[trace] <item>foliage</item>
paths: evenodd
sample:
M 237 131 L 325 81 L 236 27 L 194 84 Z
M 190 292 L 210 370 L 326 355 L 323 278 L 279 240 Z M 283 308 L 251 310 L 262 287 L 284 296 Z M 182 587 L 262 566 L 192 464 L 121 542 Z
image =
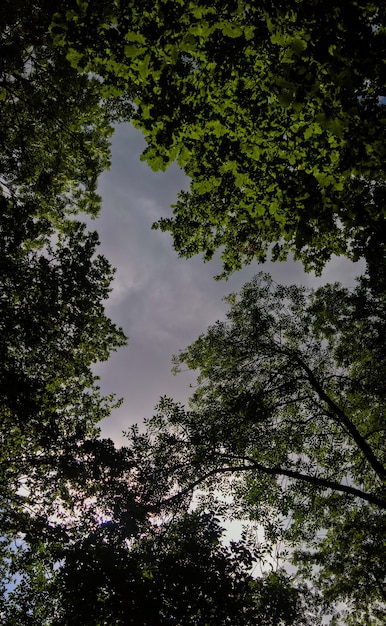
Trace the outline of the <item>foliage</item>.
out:
M 2 544 L 3 593 L 0 602 L 0 614 L 4 623 L 16 625 L 97 624 L 174 624 L 178 625 L 193 624 L 260 624 L 276 626 L 279 622 L 285 626 L 313 626 L 318 623 L 317 607 L 309 604 L 310 594 L 282 572 L 271 573 L 258 580 L 251 577 L 251 569 L 262 556 L 259 547 L 251 545 L 246 536 L 227 547 L 221 541 L 222 529 L 212 513 L 199 514 L 182 512 L 177 517 L 154 518 L 154 508 L 146 503 L 145 496 L 152 487 L 139 482 L 135 456 L 130 448 L 122 447 L 118 451 L 110 440 L 87 439 L 81 442 L 68 442 L 60 463 L 61 472 L 59 478 L 51 474 L 49 479 L 60 487 L 56 515 L 51 517 L 41 504 L 34 512 L 25 512 L 24 534 L 19 534 L 14 543 Z
M 73 218 L 74 213 L 88 212 L 92 217 L 97 214 L 101 202 L 96 190 L 98 175 L 109 165 L 109 140 L 117 113 L 110 102 L 101 98 L 97 78 L 79 74 L 66 59 L 65 53 L 54 45 L 49 29 L 55 7 L 49 2 L 5 1 L 0 18 L 0 145 L 0 319 L 0 411 L 1 417 L 0 498 L 1 569 L 5 593 L 13 577 L 34 571 L 37 583 L 44 588 L 46 560 L 44 542 L 63 540 L 62 531 L 50 527 L 53 517 L 72 512 L 71 481 L 62 461 L 75 457 L 85 439 L 96 436 L 98 424 L 117 403 L 112 396 L 102 396 L 92 369 L 93 364 L 107 359 L 111 351 L 127 343 L 124 333 L 105 316 L 104 303 L 109 294 L 113 271 L 106 259 L 96 253 L 99 237 Z
M 69 515 L 73 506 L 69 492 L 69 474 L 77 448 L 86 438 L 97 435 L 99 421 L 108 415 L 117 403 L 112 396 L 102 396 L 91 367 L 95 362 L 107 359 L 111 351 L 126 343 L 124 333 L 105 316 L 104 301 L 109 294 L 112 270 L 104 257 L 95 255 L 97 233 L 86 233 L 83 224 L 69 221 L 65 232 L 59 235 L 56 243 L 52 242 L 38 251 L 28 246 L 29 242 L 40 235 L 40 224 L 29 216 L 24 205 L 3 199 L 0 221 L 1 272 L 0 409 L 1 416 L 0 493 L 0 532 L 5 553 L 2 560 L 4 569 L 16 567 L 15 547 L 24 541 L 26 535 L 34 533 L 38 546 L 49 519 L 66 509 Z
M 322 550 L 296 550 L 293 559 L 305 576 L 310 577 L 314 585 L 324 588 L 326 600 L 344 599 L 347 607 L 339 612 L 333 624 L 340 624 L 342 619 L 345 624 L 353 625 L 383 624 L 386 615 L 385 574 L 386 543 L 384 539 L 384 513 L 360 507 L 347 512 L 345 521 L 328 520 L 329 528 L 323 540 Z M 376 602 L 369 602 L 369 598 L 377 598 Z M 310 565 L 315 568 L 310 576 Z
M 132 89 L 136 110 L 132 120 L 144 133 L 149 146 L 142 156 L 153 169 L 164 169 L 175 159 L 192 180 L 190 191 L 181 193 L 172 217 L 162 219 L 157 226 L 172 233 L 176 250 L 185 257 L 202 252 L 207 260 L 220 248 L 225 274 L 254 259 L 264 261 L 271 246 L 273 259 L 285 259 L 289 251 L 309 269 L 321 270 L 332 254 L 345 254 L 352 258 L 365 257 L 374 272 L 378 258 L 384 259 L 385 205 L 385 10 L 384 3 L 346 0 L 335 7 L 325 0 L 284 3 L 278 0 L 253 4 L 239 0 L 205 3 L 162 0 L 143 3 L 78 2 L 65 12 L 57 10 L 51 28 L 56 44 L 63 47 L 75 68 L 100 75 L 105 93 L 124 93 Z
M 183 364 L 198 372 L 198 386 L 192 397 L 190 411 L 166 398 L 161 401 L 158 414 L 148 423 L 148 432 L 137 436 L 138 445 L 152 449 L 151 457 L 157 461 L 143 468 L 154 480 L 157 467 L 165 468 L 160 480 L 170 489 L 165 505 L 186 497 L 196 486 L 216 494 L 222 489 L 226 500 L 233 491 L 235 514 L 245 515 L 263 524 L 268 541 L 283 539 L 298 550 L 295 558 L 306 577 L 311 577 L 327 599 L 351 603 L 352 615 L 371 615 L 374 623 L 382 623 L 384 612 L 383 582 L 385 575 L 383 550 L 378 548 L 386 510 L 385 475 L 386 452 L 385 445 L 385 297 L 373 292 L 367 278 L 362 278 L 353 292 L 335 284 L 308 292 L 305 288 L 276 286 L 268 276 L 260 275 L 244 287 L 239 298 L 235 294 L 229 297 L 230 310 L 227 321 L 217 323 L 175 359 L 177 369 Z M 174 476 L 167 483 L 166 475 Z
M 34 475 L 34 501 L 28 494 L 21 494 L 19 509 L 14 508 L 10 512 L 2 511 L 1 523 L 2 533 L 1 555 L 3 590 L 0 606 L 0 614 L 4 623 L 18 625 L 31 624 L 76 623 L 76 620 L 67 622 L 63 607 L 63 598 L 58 589 L 57 578 L 64 563 L 73 562 L 77 556 L 90 551 L 114 533 L 116 546 L 128 537 L 132 538 L 142 533 L 148 524 L 145 510 L 141 504 L 141 487 L 135 480 L 135 470 L 130 453 L 126 448 L 117 451 L 112 441 L 82 436 L 81 438 L 69 437 L 61 446 L 61 450 L 48 450 L 40 454 L 35 466 L 40 488 L 40 501 L 36 497 L 38 491 Z M 98 574 L 98 560 L 92 573 L 96 585 Z M 85 585 L 90 574 L 85 560 Z M 80 577 L 77 598 L 82 601 Z
M 326 602 L 346 601 L 346 623 L 384 623 L 384 548 L 378 545 L 385 519 L 385 296 L 376 278 L 384 278 L 385 168 L 385 8 L 373 3 L 348 0 L 333 8 L 326 2 L 264 2 L 255 7 L 240 0 L 212 4 L 166 0 L 140 3 L 6 0 L 0 18 L 0 168 L 1 362 L 0 371 L 1 451 L 0 530 L 1 620 L 8 624 L 190 624 L 317 624 L 312 593 L 279 570 L 254 580 L 248 570 L 261 554 L 244 541 L 224 547 L 218 521 L 209 510 L 225 511 L 230 505 L 216 502 L 216 492 L 234 493 L 234 511 L 264 524 L 268 542 L 284 537 L 301 574 L 323 592 Z M 97 178 L 109 164 L 109 141 L 115 121 L 132 119 L 144 132 L 149 145 L 143 156 L 154 169 L 165 169 L 175 158 L 192 180 L 190 192 L 181 194 L 173 217 L 160 220 L 159 228 L 173 232 L 175 248 L 186 257 L 202 251 L 206 260 L 222 247 L 225 274 L 254 258 L 263 262 L 272 243 L 272 257 L 283 260 L 290 251 L 309 268 L 321 269 L 332 253 L 366 258 L 372 281 L 362 277 L 354 293 L 333 284 L 311 294 L 302 289 L 277 287 L 266 277 L 244 287 L 240 300 L 232 296 L 228 321 L 214 326 L 175 360 L 201 372 L 190 412 L 164 398 L 146 433 L 131 429 L 129 446 L 117 450 L 110 441 L 98 440 L 97 424 L 115 406 L 112 396 L 102 397 L 91 366 L 125 343 L 124 334 L 104 314 L 113 273 L 105 258 L 96 254 L 98 238 L 72 216 L 84 212 L 95 217 L 100 207 Z M 195 486 L 213 489 L 195 513 L 188 512 Z
M 0 179 L 3 193 L 9 197 L 21 199 L 28 204 L 30 214 L 40 216 L 59 227 L 67 212 L 87 211 L 94 216 L 99 209 L 100 199 L 96 192 L 97 177 L 109 164 L 109 140 L 112 130 L 108 114 L 100 104 L 100 96 L 97 89 L 97 81 L 78 74 L 71 66 L 60 49 L 54 47 L 48 29 L 52 13 L 52 6 L 48 3 L 37 3 L 6 2 L 1 20 L 2 39 L 0 45 L 0 96 L 1 112 L 0 133 L 2 149 L 0 163 Z
M 246 571 L 252 558 L 247 553 L 222 547 L 219 542 L 220 530 L 216 522 L 208 515 L 201 518 L 193 514 L 178 521 L 155 527 L 149 534 L 133 545 L 132 549 L 116 544 L 117 537 L 112 535 L 110 539 L 90 544 L 87 540 L 67 558 L 63 570 L 59 575 L 65 586 L 65 612 L 69 619 L 80 619 L 83 624 L 94 624 L 98 620 L 106 624 L 211 624 L 252 623 L 251 591 L 248 583 L 250 578 Z
M 114 405 L 113 397 L 102 397 L 91 368 L 95 362 L 107 359 L 110 352 L 126 342 L 123 332 L 105 316 L 104 301 L 109 294 L 113 271 L 106 259 L 96 253 L 98 238 L 96 233 L 87 233 L 85 225 L 74 220 L 73 214 L 85 211 L 96 216 L 100 202 L 96 189 L 98 175 L 109 165 L 109 139 L 117 113 L 107 99 L 101 99 L 97 77 L 81 75 L 71 66 L 63 50 L 55 46 L 49 30 L 54 8 L 50 2 L 10 2 L 6 0 L 1 12 L 0 65 L 0 235 L 1 337 L 0 396 L 1 430 L 0 478 L 2 483 L 0 508 L 4 516 L 21 514 L 27 505 L 34 506 L 39 501 L 52 498 L 54 490 L 47 486 L 55 471 L 52 466 L 62 454 L 67 441 L 80 440 L 95 433 L 98 421 L 107 415 Z M 45 464 L 46 455 L 50 456 L 50 471 Z M 20 494 L 20 489 L 28 494 L 24 501 Z
M 257 626 L 274 626 L 292 624 L 302 626 L 321 624 L 319 613 L 320 609 L 317 596 L 311 593 L 306 585 L 299 585 L 299 580 L 295 586 L 292 578 L 283 570 L 279 569 L 267 572 L 261 577 L 254 579 L 253 584 L 257 606 L 258 619 Z
M 37 624 L 45 626 L 59 624 L 133 624 L 137 625 L 174 624 L 219 624 L 305 626 L 318 624 L 317 607 L 309 603 L 311 597 L 305 588 L 295 586 L 291 578 L 283 572 L 272 572 L 258 579 L 252 578 L 250 571 L 260 553 L 243 539 L 227 547 L 221 541 L 222 529 L 213 514 L 192 513 L 150 525 L 138 503 L 132 507 L 122 499 L 117 500 L 113 480 L 103 495 L 114 504 L 114 510 L 104 509 L 109 517 L 98 521 L 90 515 L 90 506 L 80 525 L 41 525 L 41 536 L 37 542 L 36 527 L 29 537 L 32 542 L 28 550 L 24 542 L 13 562 L 18 561 L 22 578 L 12 591 L 4 594 L 0 614 L 7 624 Z M 122 469 L 122 460 L 116 452 L 117 468 Z M 131 503 L 135 487 L 132 480 L 133 493 L 125 487 Z M 108 449 L 108 442 L 103 441 L 99 445 Z

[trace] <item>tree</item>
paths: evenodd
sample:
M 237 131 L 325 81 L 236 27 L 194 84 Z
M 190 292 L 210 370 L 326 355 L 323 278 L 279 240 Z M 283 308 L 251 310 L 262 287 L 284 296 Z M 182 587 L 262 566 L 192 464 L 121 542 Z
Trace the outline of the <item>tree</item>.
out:
M 192 395 L 190 411 L 166 398 L 161 401 L 158 414 L 149 422 L 147 433 L 131 435 L 139 448 L 153 447 L 152 460 L 144 464 L 143 471 L 154 480 L 159 469 L 158 479 L 170 489 L 165 505 L 184 497 L 198 487 L 209 492 L 209 500 L 222 489 L 227 498 L 232 492 L 236 513 L 248 516 L 264 526 L 268 540 L 282 539 L 297 550 L 289 555 L 314 582 L 327 599 L 347 601 L 358 621 L 363 615 L 363 623 L 381 624 L 385 614 L 383 585 L 385 574 L 383 549 L 379 548 L 386 512 L 385 383 L 385 296 L 373 291 L 367 278 L 361 277 L 356 290 L 350 291 L 337 284 L 323 287 L 314 292 L 303 288 L 278 286 L 266 275 L 260 275 L 244 287 L 238 299 L 236 295 L 228 297 L 230 308 L 227 321 L 217 323 L 175 359 L 177 370 L 185 364 L 192 370 L 198 370 L 198 386 Z
M 108 415 L 117 403 L 112 396 L 102 396 L 92 369 L 93 363 L 107 359 L 111 351 L 127 343 L 124 333 L 105 316 L 104 301 L 109 293 L 113 272 L 105 258 L 94 253 L 98 242 L 96 233 L 87 233 L 83 224 L 71 221 L 57 239 L 36 250 L 32 244 L 39 238 L 44 226 L 28 213 L 28 206 L 3 198 L 1 202 L 0 232 L 1 299 L 0 380 L 1 445 L 0 464 L 0 535 L 6 548 L 5 564 L 14 558 L 14 546 L 36 525 L 34 519 L 48 519 L 67 506 L 63 498 L 67 489 L 62 479 L 62 461 L 69 458 L 77 445 L 98 432 L 98 422 Z
M 101 202 L 96 190 L 98 175 L 109 165 L 109 141 L 112 131 L 112 121 L 118 119 L 119 98 L 114 109 L 109 101 L 101 97 L 97 77 L 81 75 L 72 67 L 63 50 L 55 46 L 49 28 L 54 10 L 63 3 L 5 1 L 0 18 L 1 37 L 0 44 L 0 144 L 0 282 L 1 292 L 0 387 L 1 437 L 0 476 L 1 537 L 14 537 L 26 531 L 23 525 L 29 523 L 25 515 L 28 508 L 45 510 L 55 502 L 59 461 L 67 446 L 97 433 L 97 424 L 117 404 L 111 396 L 102 397 L 92 370 L 92 364 L 108 358 L 110 352 L 126 343 L 125 335 L 105 316 L 104 301 L 108 296 L 114 272 L 106 259 L 96 253 L 98 238 L 96 233 L 87 232 L 84 224 L 74 220 L 73 213 L 86 212 L 93 216 L 97 214 Z
M 98 550 L 103 552 L 106 541 L 111 540 L 110 549 L 118 549 L 115 556 L 117 564 L 125 542 L 142 534 L 149 525 L 147 512 L 141 500 L 142 488 L 135 479 L 135 466 L 128 448 L 117 449 L 111 440 L 101 440 L 84 434 L 80 437 L 70 436 L 56 449 L 46 449 L 31 463 L 34 474 L 34 499 L 27 493 L 19 494 L 19 507 L 1 511 L 1 551 L 2 595 L 0 601 L 0 615 L 3 623 L 21 625 L 76 623 L 76 619 L 67 620 L 68 616 L 63 611 L 63 595 L 59 590 L 57 579 L 65 564 L 68 570 L 83 558 L 84 581 L 74 574 L 79 585 L 74 602 L 78 601 L 80 605 L 88 600 L 83 598 L 82 591 L 87 584 L 91 565 L 92 583 L 97 589 L 99 572 Z M 40 486 L 40 498 L 36 498 L 38 491 Z M 95 560 L 91 564 L 91 555 Z
M 117 449 L 111 441 L 87 438 L 82 441 L 69 441 L 61 456 L 58 476 L 54 471 L 55 465 L 47 454 L 40 471 L 46 472 L 46 487 L 49 492 L 57 491 L 55 516 L 50 508 L 41 504 L 33 510 L 24 511 L 24 533 L 3 535 L 1 568 L 3 587 L 0 599 L 0 617 L 6 624 L 50 626 L 62 624 L 178 624 L 222 624 L 304 626 L 318 623 L 318 607 L 308 590 L 295 582 L 283 572 L 271 572 L 258 579 L 251 577 L 251 568 L 264 557 L 264 552 L 244 535 L 241 540 L 226 546 L 221 541 L 223 530 L 213 513 L 188 512 L 181 509 L 178 515 L 154 518 L 154 509 L 146 500 L 153 485 L 139 482 L 137 460 L 130 447 Z M 15 531 L 11 518 L 7 529 Z
M 260 2 L 255 5 L 241 1 L 192 3 L 164 1 L 142 3 L 82 3 L 55 14 L 51 30 L 57 44 L 67 51 L 67 57 L 79 70 L 98 74 L 107 93 L 121 93 L 127 83 L 132 91 L 136 108 L 132 122 L 143 131 L 149 145 L 142 157 L 155 169 L 165 169 L 175 158 L 191 180 L 191 191 L 181 193 L 172 217 L 161 219 L 157 226 L 172 233 L 176 250 L 186 257 L 202 252 L 207 260 L 220 248 L 225 274 L 254 259 L 264 261 L 270 249 L 274 259 L 284 260 L 290 252 L 309 269 L 321 270 L 332 254 L 344 254 L 354 259 L 365 257 L 373 271 L 385 252 L 385 27 L 384 3 L 346 0 L 335 7 L 325 0 L 314 2 Z
M 59 227 L 69 214 L 85 211 L 94 217 L 100 209 L 100 198 L 96 191 L 98 175 L 109 166 L 110 151 L 109 142 L 113 131 L 112 123 L 119 120 L 122 110 L 119 97 L 115 99 L 115 106 L 100 94 L 100 84 L 95 76 L 81 75 L 66 58 L 65 52 L 54 44 L 49 28 L 55 8 L 63 7 L 66 3 L 26 2 L 5 0 L 0 22 L 1 37 L 0 48 L 0 102 L 1 110 L 0 133 L 1 143 L 0 168 L 1 194 L 28 204 L 30 214 L 46 220 L 46 229 Z M 131 109 L 126 106 L 127 116 Z
M 281 574 L 253 583 L 244 566 L 252 561 L 243 547 L 226 549 L 219 544 L 220 530 L 210 514 L 185 515 L 195 486 L 232 486 L 237 510 L 264 523 L 268 540 L 283 536 L 295 549 L 291 559 L 330 599 L 352 602 L 346 621 L 383 622 L 383 551 L 376 550 L 385 511 L 384 401 L 385 397 L 384 293 L 374 288 L 375 258 L 384 272 L 385 222 L 384 59 L 385 7 L 349 0 L 332 10 L 327 2 L 261 3 L 256 8 L 242 2 L 199 4 L 170 1 L 137 3 L 62 1 L 55 3 L 6 1 L 0 20 L 0 133 L 1 349 L 0 567 L 3 596 L 0 617 L 9 623 L 59 623 L 65 619 L 126 623 L 133 613 L 142 620 L 135 593 L 125 605 L 127 590 L 152 599 L 145 622 L 164 616 L 167 624 L 193 606 L 192 622 L 241 620 L 272 619 L 288 624 L 307 623 L 300 594 Z M 373 282 L 363 279 L 353 294 L 335 285 L 307 296 L 303 290 L 276 288 L 268 281 L 247 286 L 240 301 L 232 300 L 229 324 L 219 324 L 181 355 L 180 361 L 200 370 L 203 378 L 189 412 L 165 398 L 147 433 L 131 430 L 130 447 L 117 451 L 109 442 L 97 442 L 97 423 L 114 406 L 112 397 L 102 398 L 91 365 L 125 342 L 122 331 L 106 318 L 103 306 L 113 274 L 105 258 L 95 255 L 97 236 L 69 216 L 83 211 L 95 216 L 101 203 L 96 191 L 98 174 L 108 166 L 112 123 L 132 116 L 145 133 L 149 146 L 144 156 L 153 168 L 164 168 L 175 158 L 193 180 L 190 194 L 181 194 L 173 219 L 161 220 L 160 227 L 173 233 L 177 250 L 188 256 L 201 251 L 207 259 L 222 245 L 225 273 L 253 258 L 263 261 L 272 243 L 274 257 L 283 260 L 290 251 L 308 267 L 320 269 L 332 253 L 367 258 Z M 159 527 L 150 522 L 163 513 L 177 516 L 171 525 Z M 230 598 L 225 608 L 214 583 L 220 579 Z M 191 558 L 198 549 L 205 568 Z
M 93 624 L 99 621 L 106 624 L 221 624 L 236 623 L 249 624 L 253 614 L 252 597 L 247 570 L 253 560 L 246 550 L 228 549 L 220 545 L 219 540 L 221 533 L 219 526 L 209 515 L 202 517 L 192 513 L 179 521 L 172 521 L 157 526 L 128 548 L 110 528 L 110 535 L 91 544 L 87 538 L 68 555 L 58 580 L 64 584 L 64 608 L 68 621 L 79 619 L 85 624 Z

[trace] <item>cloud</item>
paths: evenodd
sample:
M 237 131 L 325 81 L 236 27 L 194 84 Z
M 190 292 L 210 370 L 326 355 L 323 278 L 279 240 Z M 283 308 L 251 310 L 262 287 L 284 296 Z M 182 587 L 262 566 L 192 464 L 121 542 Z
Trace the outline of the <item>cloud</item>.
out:
M 96 366 L 95 371 L 101 378 L 101 388 L 106 393 L 114 392 L 125 397 L 125 402 L 103 425 L 103 434 L 119 441 L 123 428 L 152 414 L 154 406 L 161 395 L 169 395 L 184 402 L 191 391 L 189 384 L 195 382 L 192 373 L 179 374 L 176 378 L 170 372 L 172 355 L 188 345 L 211 324 L 225 316 L 226 306 L 222 299 L 232 291 L 236 291 L 259 270 L 269 271 L 277 282 L 303 284 L 311 286 L 338 280 L 352 285 L 361 268 L 344 259 L 334 259 L 326 269 L 321 279 L 305 274 L 300 263 L 291 262 L 279 264 L 252 265 L 231 276 L 228 281 L 216 282 L 212 277 L 220 271 L 219 259 L 205 265 L 200 258 L 180 259 L 173 249 L 170 235 L 151 229 L 152 223 L 162 216 L 167 216 L 179 190 L 188 187 L 188 180 L 177 166 L 173 165 L 165 172 L 154 172 L 138 159 L 145 146 L 141 133 L 128 125 L 117 127 L 112 146 L 112 168 L 101 177 L 99 191 L 104 199 L 100 218 L 91 224 L 98 230 L 101 241 L 100 250 L 117 269 L 111 296 L 107 304 L 107 314 L 129 334 L 129 347 L 120 349 L 107 363 Z

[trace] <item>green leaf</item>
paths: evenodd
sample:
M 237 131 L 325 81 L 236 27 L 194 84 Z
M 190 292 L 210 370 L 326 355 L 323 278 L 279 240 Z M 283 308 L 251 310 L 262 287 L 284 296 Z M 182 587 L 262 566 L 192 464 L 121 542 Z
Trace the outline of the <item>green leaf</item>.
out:
M 146 44 L 146 40 L 145 36 L 141 33 L 139 32 L 134 32 L 132 31 L 125 34 L 125 39 L 130 42 L 133 42 L 142 44 Z
M 243 33 L 243 30 L 238 25 L 231 22 L 225 22 L 227 21 L 219 23 L 219 25 L 224 35 L 231 38 L 236 38 L 240 37 Z
M 140 63 L 138 65 L 138 70 L 140 75 L 142 79 L 146 79 L 149 74 L 150 59 L 150 55 L 147 55 L 144 60 Z
M 124 46 L 124 53 L 127 58 L 135 58 L 142 55 L 146 52 L 146 48 L 140 46 L 128 44 Z
M 307 41 L 298 36 L 297 36 L 290 41 L 290 46 L 295 53 L 295 54 L 300 55 L 302 54 L 307 47 Z

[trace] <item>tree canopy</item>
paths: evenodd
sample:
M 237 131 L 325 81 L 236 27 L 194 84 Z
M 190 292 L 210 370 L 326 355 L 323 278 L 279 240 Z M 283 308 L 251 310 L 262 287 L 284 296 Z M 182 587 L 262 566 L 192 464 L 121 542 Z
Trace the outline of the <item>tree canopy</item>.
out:
M 0 620 L 9 625 L 110 624 L 216 624 L 314 626 L 341 600 L 347 609 L 331 623 L 383 625 L 385 618 L 385 545 L 383 539 L 386 503 L 385 203 L 386 9 L 383 3 L 345 0 L 334 7 L 327 0 L 280 2 L 154 0 L 138 2 L 63 0 L 58 2 L 5 0 L 0 17 L 0 441 Z M 314 291 L 278 285 L 262 274 L 229 299 L 228 321 L 217 323 L 175 359 L 176 370 L 184 364 L 200 373 L 189 410 L 165 397 L 144 430 L 133 427 L 123 448 L 98 437 L 98 424 L 118 402 L 111 396 L 102 396 L 91 367 L 127 341 L 123 332 L 105 314 L 104 304 L 111 288 L 113 269 L 97 249 L 99 237 L 82 223 L 82 213 L 94 217 L 99 212 L 98 177 L 109 165 L 111 136 L 116 122 L 130 120 L 143 131 L 148 144 L 142 158 L 154 169 L 164 169 L 175 159 L 191 179 L 190 191 L 181 193 L 171 215 L 154 225 L 173 234 L 175 250 L 187 257 L 201 252 L 207 260 L 220 248 L 225 275 L 253 260 L 300 258 L 306 269 L 320 271 L 333 254 L 367 260 L 368 272 L 351 291 L 335 283 Z M 236 515 L 264 526 L 265 545 L 253 545 L 246 532 L 239 542 L 223 545 L 220 518 Z M 297 567 L 297 575 L 272 570 L 257 579 L 250 572 L 279 540 L 288 550 L 281 555 Z
M 77 3 L 69 10 L 55 13 L 51 31 L 58 46 L 62 46 L 75 68 L 100 75 L 106 94 L 132 91 L 136 108 L 132 122 L 142 130 L 149 145 L 142 157 L 155 169 L 164 169 L 175 159 L 191 179 L 190 191 L 181 193 L 172 217 L 161 219 L 157 226 L 172 233 L 175 248 L 186 257 L 202 252 L 207 260 L 220 248 L 226 274 L 255 259 L 263 262 L 270 249 L 273 259 L 285 259 L 290 251 L 308 269 L 321 270 L 334 253 L 356 259 L 364 256 L 375 271 L 375 257 L 384 257 L 385 231 L 385 43 L 386 31 L 384 3 L 346 0 L 335 7 L 325 0 L 284 3 L 278 0 L 253 4 L 239 0 L 212 3 L 165 0 L 145 3 Z
M 148 503 L 153 484 L 138 479 L 137 459 L 131 446 L 116 449 L 111 441 L 86 438 L 79 442 L 68 441 L 60 461 L 61 470 L 56 515 L 41 503 L 32 511 L 24 511 L 24 532 L 17 534 L 10 518 L 8 529 L 14 532 L 13 541 L 7 543 L 3 536 L 1 569 L 3 590 L 0 599 L 0 615 L 4 623 L 18 625 L 107 624 L 159 625 L 180 624 L 228 624 L 276 626 L 279 622 L 285 626 L 313 626 L 320 623 L 320 612 L 313 596 L 305 586 L 297 583 L 283 571 L 268 572 L 256 581 L 250 571 L 264 556 L 264 552 L 245 536 L 226 547 L 221 540 L 223 530 L 213 512 L 188 512 L 182 508 L 178 515 L 154 518 L 155 508 Z M 50 494 L 54 477 L 52 471 L 47 477 L 46 488 Z
M 98 175 L 109 165 L 109 138 L 112 132 L 112 115 L 107 103 L 102 106 L 96 79 L 79 74 L 66 59 L 65 52 L 53 44 L 49 28 L 53 14 L 51 2 L 6 2 L 1 13 L 0 67 L 1 141 L 0 163 L 1 335 L 1 359 L 2 467 L 6 473 L 4 484 L 17 491 L 20 475 L 29 475 L 27 459 L 39 451 L 62 443 L 63 439 L 76 433 L 85 435 L 109 410 L 112 398 L 101 398 L 90 367 L 94 362 L 107 359 L 110 351 L 125 343 L 124 334 L 105 316 L 103 303 L 109 294 L 113 271 L 106 259 L 96 254 L 98 235 L 87 232 L 84 224 L 74 219 L 74 213 L 97 214 L 101 202 L 96 190 Z
M 87 233 L 83 225 L 77 222 L 68 222 L 66 230 L 59 235 L 56 243 L 52 242 L 37 250 L 28 246 L 40 233 L 40 224 L 27 214 L 25 204 L 3 199 L 0 221 L 1 276 L 0 403 L 1 422 L 0 483 L 0 526 L 3 585 L 18 569 L 15 549 L 33 537 L 31 550 L 43 558 L 44 554 L 38 548 L 44 541 L 44 534 L 49 532 L 49 520 L 63 509 L 70 515 L 74 503 L 69 495 L 71 463 L 79 445 L 86 439 L 97 434 L 100 420 L 108 415 L 117 402 L 113 397 L 101 395 L 92 367 L 94 363 L 107 359 L 111 351 L 127 343 L 124 334 L 104 314 L 104 301 L 109 294 L 112 271 L 105 257 L 94 255 L 98 243 L 96 233 Z M 58 541 L 62 533 L 52 530 L 51 541 Z M 24 563 L 28 571 L 28 559 Z
M 96 436 L 100 422 L 117 403 L 112 396 L 102 396 L 92 369 L 93 364 L 107 359 L 111 351 L 127 343 L 124 334 L 106 315 L 104 305 L 109 293 L 114 272 L 107 260 L 97 253 L 98 234 L 88 231 L 82 222 L 74 218 L 74 213 L 96 215 L 101 201 L 96 191 L 98 175 L 108 166 L 112 115 L 107 102 L 101 106 L 95 79 L 80 75 L 66 59 L 63 51 L 53 45 L 49 27 L 52 17 L 51 3 L 5 2 L 1 12 L 0 67 L 0 324 L 0 412 L 1 416 L 0 489 L 0 527 L 3 586 L 18 570 L 16 548 L 28 542 L 28 535 L 36 535 L 30 555 L 38 549 L 40 530 L 43 537 L 49 519 L 63 509 L 72 510 L 71 498 L 67 498 L 66 473 L 63 462 L 85 439 Z
M 166 398 L 161 401 L 158 414 L 149 422 L 147 434 L 142 435 L 144 447 L 154 448 L 150 457 L 158 462 L 143 469 L 150 475 L 163 467 L 162 485 L 169 483 L 170 495 L 166 503 L 185 496 L 197 487 L 214 494 L 222 489 L 226 501 L 233 492 L 234 511 L 262 524 L 270 540 L 282 539 L 295 549 L 288 555 L 328 598 L 348 602 L 352 614 L 346 623 L 382 624 L 385 616 L 384 602 L 385 556 L 381 530 L 385 522 L 386 498 L 385 397 L 385 297 L 373 292 L 365 276 L 353 292 L 335 283 L 309 292 L 305 288 L 277 286 L 267 275 L 260 275 L 244 287 L 239 297 L 231 295 L 227 322 L 218 322 L 176 358 L 177 369 L 184 364 L 199 372 L 197 388 L 192 395 L 190 411 Z

